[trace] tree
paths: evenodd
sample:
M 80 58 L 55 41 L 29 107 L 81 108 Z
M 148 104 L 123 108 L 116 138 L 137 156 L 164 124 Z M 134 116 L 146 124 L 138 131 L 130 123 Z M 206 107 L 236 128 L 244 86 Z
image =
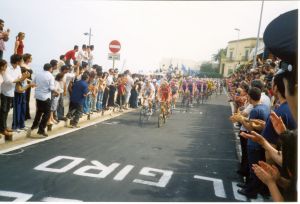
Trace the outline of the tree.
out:
M 223 49 L 225 48 L 222 48 L 218 50 L 217 54 L 213 54 L 212 57 L 213 60 L 218 62 L 219 66 L 218 64 L 219 71 L 221 68 L 221 59 L 225 57 L 226 56 L 227 48 Z

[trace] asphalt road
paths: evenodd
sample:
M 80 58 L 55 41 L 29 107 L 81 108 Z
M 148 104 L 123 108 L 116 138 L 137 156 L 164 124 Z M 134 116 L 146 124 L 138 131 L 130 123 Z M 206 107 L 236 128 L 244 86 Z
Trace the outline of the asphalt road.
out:
M 157 128 L 157 116 L 153 115 L 142 127 L 138 125 L 139 112 L 135 111 L 66 135 L 0 155 L 0 201 L 66 201 L 70 200 L 91 201 L 115 201 L 164 202 L 168 201 L 175 202 L 192 202 L 211 201 L 215 202 L 246 201 L 243 197 L 234 194 L 234 181 L 239 183 L 240 179 L 235 172 L 238 165 L 235 146 L 235 141 L 232 125 L 228 120 L 231 110 L 225 95 L 215 96 L 206 104 L 191 108 L 188 112 L 177 110 L 162 128 Z

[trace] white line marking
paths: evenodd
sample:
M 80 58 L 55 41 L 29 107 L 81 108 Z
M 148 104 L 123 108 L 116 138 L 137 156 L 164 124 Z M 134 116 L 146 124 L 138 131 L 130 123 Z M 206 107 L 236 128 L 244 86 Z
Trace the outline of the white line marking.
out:
M 25 202 L 29 200 L 33 195 L 31 194 L 20 193 L 16 192 L 8 191 L 0 191 L 0 196 L 5 197 L 9 197 L 16 198 L 16 199 L 12 201 L 14 202 Z
M 130 172 L 134 167 L 133 165 L 128 165 L 124 167 L 113 179 L 119 181 L 123 180 Z
M 44 198 L 40 201 L 45 202 L 84 202 L 80 200 L 70 199 L 58 198 L 52 197 L 46 197 Z
M 152 173 L 151 172 L 151 171 L 154 172 L 162 173 L 163 174 L 159 180 L 158 182 L 147 181 L 138 179 L 136 179 L 132 182 L 137 183 L 148 185 L 160 187 L 166 187 L 166 186 L 171 178 L 173 173 L 172 171 L 166 170 L 157 169 L 148 167 L 143 167 L 139 173 L 141 175 L 149 176 L 154 177 L 158 174 Z
M 213 183 L 215 194 L 218 197 L 226 198 L 226 195 L 223 183 L 224 182 L 220 179 L 213 178 L 207 177 L 202 176 L 194 175 L 194 178 L 197 179 L 203 180 L 212 181 Z
M 18 152 L 12 153 L 2 153 L 0 156 L 3 155 L 9 156 L 14 155 L 20 154 L 24 152 L 24 149 L 22 149 Z
M 61 173 L 66 172 L 73 168 L 79 164 L 86 159 L 82 158 L 81 158 L 66 156 L 58 156 L 56 157 L 51 159 L 41 164 L 34 168 L 35 170 L 46 171 L 50 172 Z M 55 163 L 60 160 L 64 160 L 63 159 L 69 160 L 73 160 L 72 162 L 65 166 L 60 168 L 49 168 L 48 166 L 54 163 Z

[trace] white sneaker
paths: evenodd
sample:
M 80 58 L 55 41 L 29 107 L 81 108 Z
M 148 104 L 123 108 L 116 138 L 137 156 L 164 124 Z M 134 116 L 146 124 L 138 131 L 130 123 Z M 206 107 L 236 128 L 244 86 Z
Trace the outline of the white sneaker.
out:
M 18 133 L 22 132 L 21 131 L 20 129 L 13 129 L 13 132 Z
M 23 127 L 25 128 L 22 128 L 19 130 L 26 131 L 30 128 L 26 127 Z

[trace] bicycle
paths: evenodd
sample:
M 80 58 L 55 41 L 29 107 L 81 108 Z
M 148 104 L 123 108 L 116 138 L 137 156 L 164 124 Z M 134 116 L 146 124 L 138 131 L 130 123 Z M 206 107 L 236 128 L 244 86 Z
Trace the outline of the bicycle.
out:
M 188 90 L 185 94 L 184 92 L 184 96 L 181 104 L 181 109 L 183 110 L 185 107 L 185 112 L 188 112 L 192 105 L 192 98 L 193 96 L 191 95 L 189 91 Z
M 168 117 L 169 117 L 170 112 L 169 108 L 170 109 L 165 101 L 163 103 L 161 100 L 160 105 L 160 109 L 159 109 L 160 111 L 158 115 L 158 128 L 159 128 L 163 125 L 161 124 L 165 124 Z
M 196 101 L 197 101 L 197 105 L 200 105 L 200 101 L 201 101 L 201 105 L 202 103 L 203 105 L 205 98 L 206 97 L 204 92 L 199 91 L 198 94 Z
M 141 108 L 139 118 L 139 124 L 142 126 L 144 122 L 144 121 L 148 121 L 149 120 L 151 116 L 149 108 L 148 100 L 145 98 L 144 97 L 144 102 Z

